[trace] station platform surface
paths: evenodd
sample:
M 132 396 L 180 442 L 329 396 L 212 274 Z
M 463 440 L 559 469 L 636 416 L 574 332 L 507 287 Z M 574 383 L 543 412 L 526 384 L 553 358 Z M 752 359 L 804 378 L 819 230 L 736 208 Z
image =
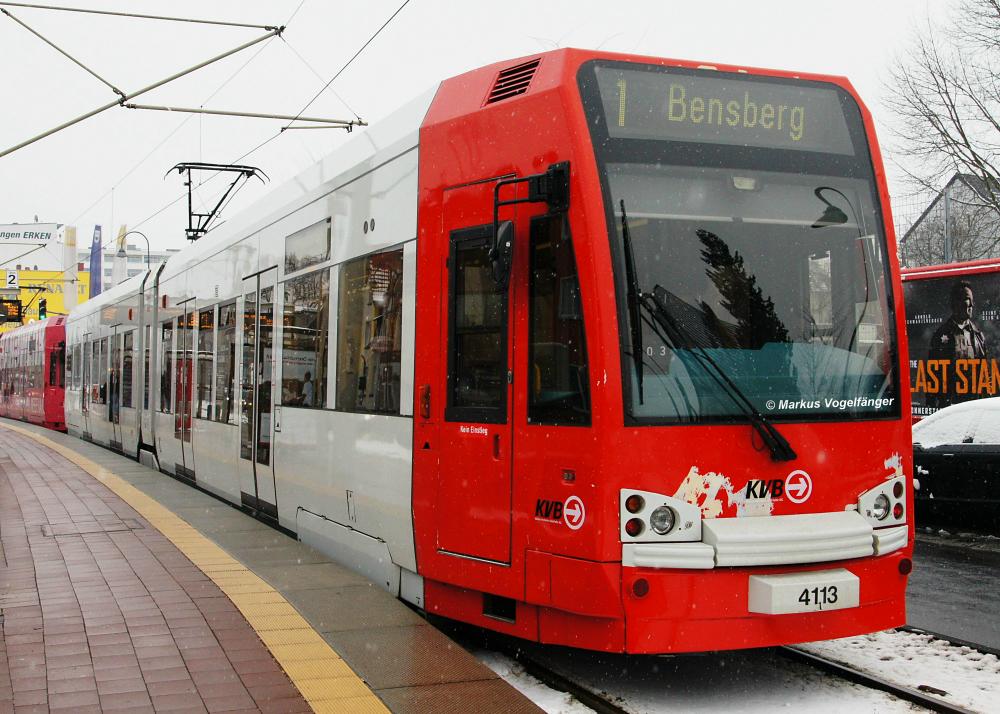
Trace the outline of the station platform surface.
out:
M 203 492 L 101 447 L 37 427 L 0 419 L 0 713 L 73 710 L 75 714 L 93 711 L 438 712 L 503 711 L 507 714 L 539 711 L 535 705 L 396 598 L 309 547 Z

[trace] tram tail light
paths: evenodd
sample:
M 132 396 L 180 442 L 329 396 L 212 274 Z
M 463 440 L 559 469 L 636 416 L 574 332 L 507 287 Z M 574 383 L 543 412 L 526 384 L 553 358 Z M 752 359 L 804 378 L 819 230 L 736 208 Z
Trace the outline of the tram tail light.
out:
M 638 518 L 632 518 L 627 521 L 625 525 L 625 530 L 627 534 L 633 538 L 638 537 L 644 531 L 644 525 L 642 520 Z

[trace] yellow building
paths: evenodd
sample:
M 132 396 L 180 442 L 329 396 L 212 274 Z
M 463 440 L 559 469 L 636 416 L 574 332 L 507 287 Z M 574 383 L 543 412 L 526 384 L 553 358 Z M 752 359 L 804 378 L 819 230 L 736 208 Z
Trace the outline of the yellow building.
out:
M 22 323 L 25 324 L 38 319 L 39 301 L 46 300 L 47 316 L 65 315 L 69 311 L 65 308 L 63 287 L 68 277 L 63 271 L 31 270 L 19 270 L 18 275 L 20 287 L 19 296 L 22 307 Z M 89 296 L 89 272 L 79 271 L 76 279 L 77 305 L 85 302 Z M 6 323 L 0 326 L 0 333 L 15 329 L 20 323 Z

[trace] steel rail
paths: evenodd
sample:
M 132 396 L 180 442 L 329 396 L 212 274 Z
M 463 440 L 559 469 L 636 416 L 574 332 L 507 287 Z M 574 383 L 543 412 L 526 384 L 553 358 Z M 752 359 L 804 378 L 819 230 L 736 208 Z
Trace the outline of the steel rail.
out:
M 126 96 L 120 89 L 88 67 L 50 40 L 31 27 L 12 13 L 7 10 L 0 7 L 0 12 L 8 17 L 54 49 L 95 78 L 104 84 L 120 97 Z
M 934 638 L 945 642 L 954 646 L 965 647 L 986 654 L 990 654 L 995 656 L 1000 660 L 1000 648 L 996 648 L 982 644 L 976 643 L 940 633 L 920 627 L 907 625 L 896 628 L 897 631 L 915 634 L 928 635 Z
M 0 153 L 0 158 L 7 155 L 71 126 L 94 116 L 114 107 L 123 105 L 126 101 L 146 93 L 213 63 L 225 58 L 274 36 L 280 35 L 284 28 L 277 28 L 257 38 L 175 74 L 108 103 L 57 126 L 5 150 Z
M 869 674 L 793 646 L 777 647 L 777 652 L 789 659 L 800 662 L 859 685 L 886 693 L 903 700 L 942 714 L 975 714 L 972 710 L 944 701 L 941 697 L 913 688 L 900 685 L 878 676 Z
M 524 669 L 526 673 L 537 679 L 550 688 L 569 694 L 586 706 L 601 714 L 631 714 L 628 710 L 614 703 L 604 696 L 589 689 L 557 672 L 528 656 L 521 650 L 512 645 L 499 646 L 495 643 L 491 643 L 491 648 L 499 650 L 519 663 Z
M 190 23 L 269 30 L 277 29 L 278 26 L 270 25 L 260 25 L 223 21 L 205 20 L 193 18 L 187 18 L 109 11 L 27 3 L 1 1 L 0 6 L 5 6 L 71 12 L 131 18 Z

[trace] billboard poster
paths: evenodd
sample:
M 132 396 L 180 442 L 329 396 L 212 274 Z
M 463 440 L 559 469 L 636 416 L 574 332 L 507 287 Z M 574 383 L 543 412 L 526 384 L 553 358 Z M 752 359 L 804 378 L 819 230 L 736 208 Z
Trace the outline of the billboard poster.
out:
M 1000 396 L 1000 272 L 979 273 L 907 280 L 904 284 L 913 416 L 923 417 L 951 404 L 982 398 Z
M 103 275 L 102 260 L 102 227 L 99 225 L 95 225 L 93 237 L 90 252 L 90 262 L 89 266 L 90 274 L 89 298 L 93 298 L 102 292 L 102 279 Z

